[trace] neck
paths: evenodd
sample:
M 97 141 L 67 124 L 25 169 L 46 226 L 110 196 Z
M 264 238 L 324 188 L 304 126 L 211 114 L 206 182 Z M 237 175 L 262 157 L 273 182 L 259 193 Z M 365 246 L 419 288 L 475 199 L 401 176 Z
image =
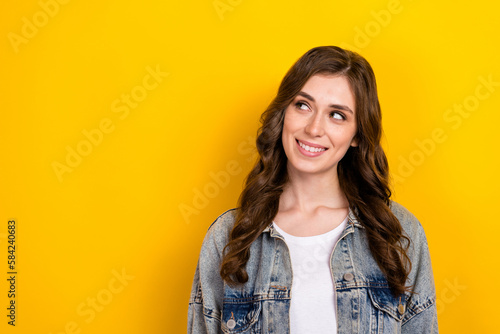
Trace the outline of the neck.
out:
M 280 198 L 280 210 L 288 210 L 292 208 L 305 212 L 309 212 L 313 211 L 319 207 L 336 208 L 343 208 L 348 207 L 348 202 L 346 196 L 341 190 L 336 169 L 328 173 L 320 174 L 307 174 L 289 170 L 288 171 L 288 182 L 283 191 Z

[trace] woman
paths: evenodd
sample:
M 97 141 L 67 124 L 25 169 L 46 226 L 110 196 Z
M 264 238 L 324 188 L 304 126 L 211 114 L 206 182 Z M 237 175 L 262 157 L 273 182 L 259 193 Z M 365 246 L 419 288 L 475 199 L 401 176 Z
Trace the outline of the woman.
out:
M 431 265 L 425 234 L 418 220 L 402 206 L 390 200 L 387 159 L 380 144 L 381 134 L 381 115 L 374 74 L 368 62 L 358 54 L 332 46 L 312 48 L 294 64 L 285 76 L 274 99 L 261 118 L 262 123 L 257 140 L 259 159 L 248 176 L 237 208 L 223 213 L 210 227 L 203 243 L 194 279 L 189 308 L 188 333 L 437 333 L 436 299 Z

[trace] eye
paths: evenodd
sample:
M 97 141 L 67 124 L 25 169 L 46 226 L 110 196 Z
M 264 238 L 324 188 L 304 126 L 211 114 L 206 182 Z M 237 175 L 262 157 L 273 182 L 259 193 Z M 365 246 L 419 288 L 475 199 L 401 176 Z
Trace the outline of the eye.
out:
M 332 111 L 329 116 L 331 117 L 329 118 L 333 118 L 339 120 L 344 120 L 346 119 L 344 115 L 341 113 L 336 111 Z
M 305 103 L 300 101 L 296 103 L 295 102 L 295 107 L 300 110 L 306 111 L 309 110 L 309 106 Z

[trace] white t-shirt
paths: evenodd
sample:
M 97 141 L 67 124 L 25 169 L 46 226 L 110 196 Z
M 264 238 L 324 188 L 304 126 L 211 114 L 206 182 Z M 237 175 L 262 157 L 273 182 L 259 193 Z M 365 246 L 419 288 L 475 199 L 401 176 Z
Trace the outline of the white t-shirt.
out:
M 293 275 L 290 312 L 290 334 L 314 334 L 337 333 L 337 323 L 335 305 L 335 291 L 330 266 L 330 257 L 334 247 L 347 223 L 347 216 L 342 223 L 334 229 L 324 234 L 306 237 L 293 236 L 283 231 L 273 222 L 274 227 L 284 238 L 290 252 Z

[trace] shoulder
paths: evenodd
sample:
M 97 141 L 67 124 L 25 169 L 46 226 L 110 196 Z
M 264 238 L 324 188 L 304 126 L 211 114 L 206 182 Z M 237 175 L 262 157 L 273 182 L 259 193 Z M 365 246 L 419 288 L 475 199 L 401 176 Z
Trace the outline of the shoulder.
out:
M 391 200 L 389 206 L 391 210 L 398 219 L 407 220 L 416 220 L 416 218 L 409 210 L 399 203 L 392 200 Z
M 415 275 L 422 271 L 431 272 L 431 266 L 429 249 L 427 239 L 423 228 L 420 222 L 413 214 L 400 204 L 395 202 L 391 202 L 390 207 L 393 212 L 400 222 L 405 235 L 411 240 L 407 252 L 407 254 L 414 265 L 412 265 L 412 273 L 410 273 L 410 279 L 414 280 L 416 279 Z
M 420 257 L 429 257 L 429 251 L 427 239 L 424 229 L 422 225 L 418 219 L 410 211 L 400 204 L 391 200 L 390 206 L 391 210 L 399 221 L 405 234 L 410 240 L 409 248 L 407 253 L 412 260 L 415 260 Z
M 235 222 L 236 216 L 236 208 L 232 208 L 224 212 L 217 217 L 212 223 L 209 227 L 207 233 L 214 233 L 218 234 L 223 233 L 229 233 L 233 227 Z
M 424 233 L 423 228 L 420 222 L 413 213 L 412 213 L 402 205 L 396 202 L 391 200 L 390 204 L 390 208 L 393 213 L 399 221 L 405 233 L 412 239 L 421 237 Z
M 219 254 L 222 254 L 222 250 L 225 246 L 229 239 L 229 235 L 234 225 L 236 217 L 236 208 L 234 208 L 226 211 L 221 214 L 213 221 L 209 227 L 207 232 L 203 243 L 203 247 L 214 247 L 218 250 Z

